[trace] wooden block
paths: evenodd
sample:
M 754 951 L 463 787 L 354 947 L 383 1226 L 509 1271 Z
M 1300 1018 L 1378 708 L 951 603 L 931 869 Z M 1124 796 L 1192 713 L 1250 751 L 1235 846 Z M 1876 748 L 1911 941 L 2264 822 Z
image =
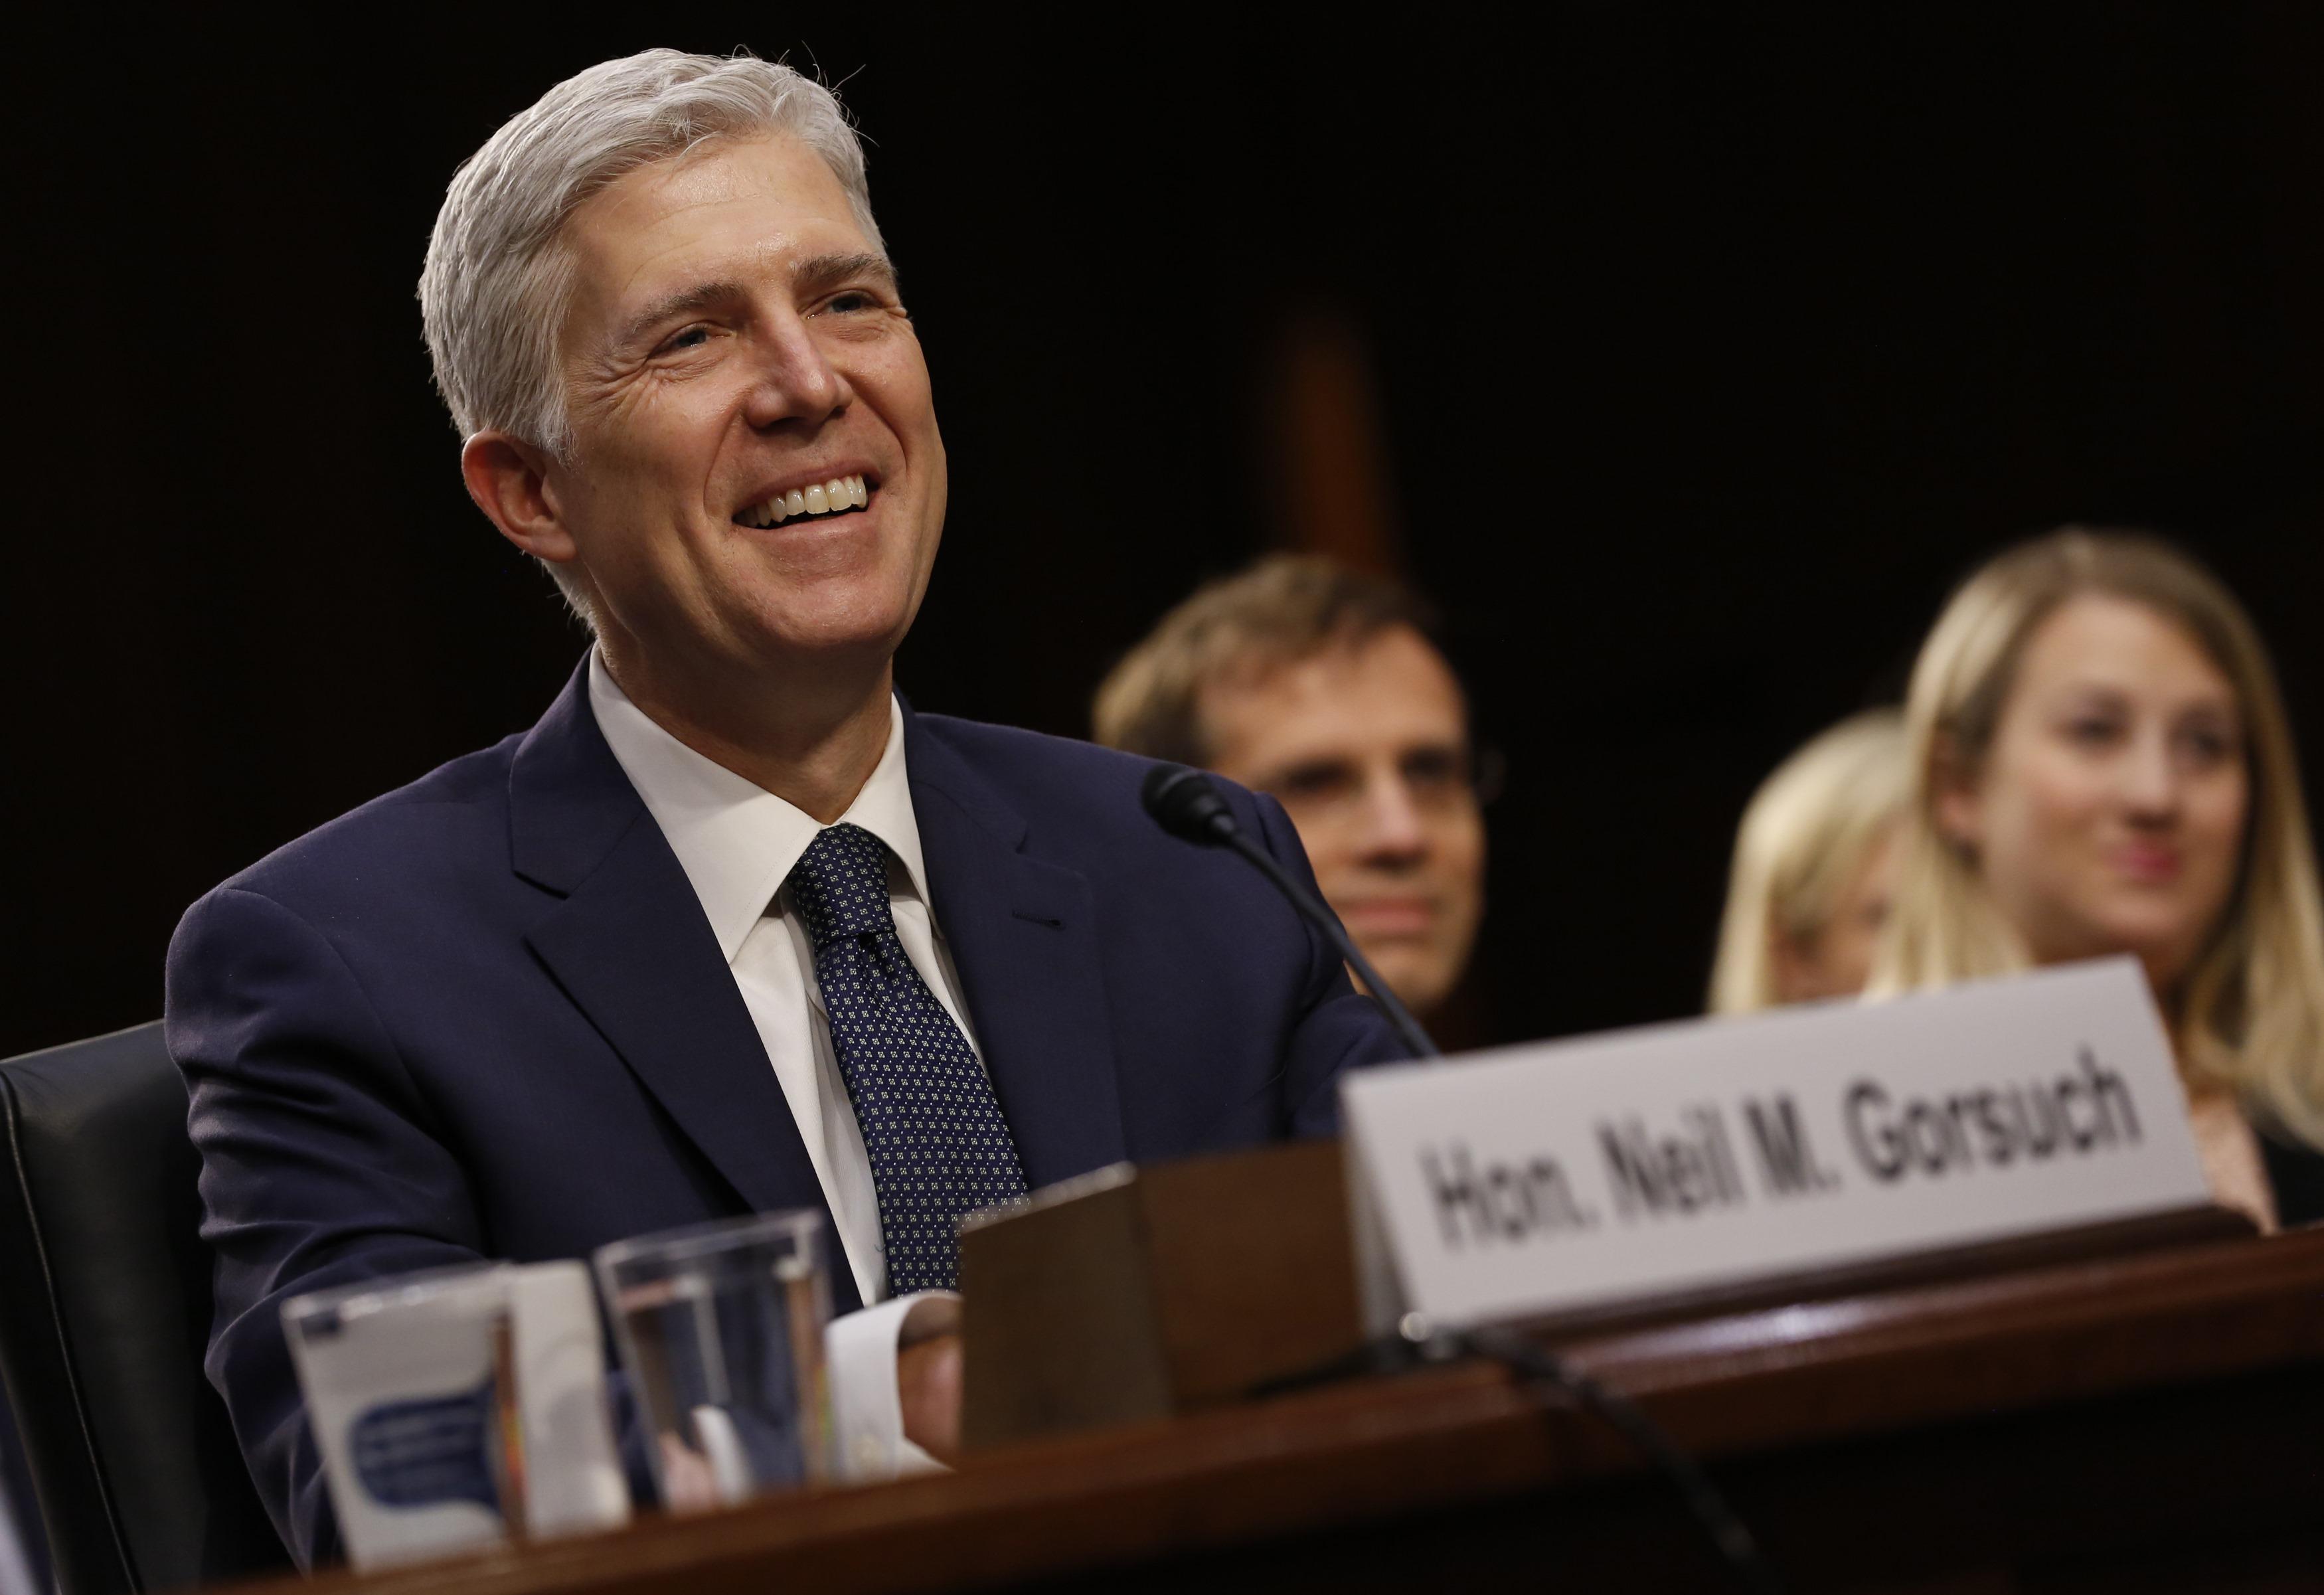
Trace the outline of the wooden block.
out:
M 964 1446 L 973 1451 L 1045 1435 L 1170 1416 L 1236 1400 L 1257 1385 L 1314 1367 L 1356 1349 L 1362 1338 L 1340 1146 L 1316 1141 L 1135 1167 L 1125 1164 L 1040 1192 L 1028 1207 L 969 1222 L 962 1234 L 964 1357 Z
M 1331 1363 L 1360 1347 L 1362 1323 L 1340 1145 L 1321 1141 L 1146 1166 L 1120 1165 L 1038 1193 L 1029 1206 L 970 1221 L 962 1232 L 964 1359 L 963 1444 L 970 1452 L 1049 1435 L 1167 1418 L 1237 1401 L 1259 1386 Z M 1761 1278 L 1561 1314 L 1526 1326 L 1554 1339 L 1748 1311 L 2250 1236 L 2248 1219 L 2209 1205 L 1970 1248 L 1917 1253 L 1801 1275 Z

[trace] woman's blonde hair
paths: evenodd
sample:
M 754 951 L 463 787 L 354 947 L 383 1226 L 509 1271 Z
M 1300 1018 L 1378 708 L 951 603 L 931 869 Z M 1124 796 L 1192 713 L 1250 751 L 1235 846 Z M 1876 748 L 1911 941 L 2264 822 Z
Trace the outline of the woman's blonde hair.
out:
M 1709 1000 L 1713 1013 L 1745 1013 L 1775 1006 L 1784 1000 L 1776 986 L 1775 940 L 1808 943 L 1830 923 L 1840 894 L 1904 810 L 1908 787 L 1903 716 L 1892 708 L 1859 713 L 1819 734 L 1786 759 L 1757 789 L 1738 828 Z
M 2258 1117 L 2313 1143 L 2324 1144 L 2324 914 L 2292 734 L 2265 648 L 2242 606 L 2213 576 L 2171 546 L 2144 534 L 2069 527 L 2003 553 L 1978 570 L 1952 597 L 1919 653 L 1905 705 L 1913 788 L 1897 903 L 1871 983 L 1875 991 L 1909 990 L 2022 969 L 2032 962 L 2022 939 L 1992 903 L 1968 849 L 1947 835 L 1938 816 L 1941 780 L 1973 773 L 1991 745 L 2026 642 L 2042 622 L 2070 597 L 2095 593 L 2132 600 L 2183 626 L 2230 682 L 2240 703 L 2250 794 L 2241 862 L 2227 909 L 2176 997 L 2174 1039 L 2182 1070 L 2230 1085 Z

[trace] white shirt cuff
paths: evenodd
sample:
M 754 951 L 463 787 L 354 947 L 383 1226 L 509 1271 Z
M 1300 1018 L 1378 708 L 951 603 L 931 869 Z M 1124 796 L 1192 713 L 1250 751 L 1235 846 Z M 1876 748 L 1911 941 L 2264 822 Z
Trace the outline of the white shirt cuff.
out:
M 897 1358 L 900 1348 L 958 1328 L 962 1299 L 956 1293 L 936 1291 L 900 1295 L 833 1320 L 826 1330 L 826 1360 L 841 1480 L 864 1482 L 945 1471 L 942 1463 L 904 1436 Z

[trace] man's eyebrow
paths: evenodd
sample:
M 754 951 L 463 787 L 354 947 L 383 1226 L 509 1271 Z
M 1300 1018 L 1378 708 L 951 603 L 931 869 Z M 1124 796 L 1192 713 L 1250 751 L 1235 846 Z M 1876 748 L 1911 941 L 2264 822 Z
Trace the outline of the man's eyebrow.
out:
M 740 283 L 726 279 L 704 282 L 673 292 L 653 302 L 625 324 L 613 343 L 616 348 L 629 346 L 662 322 L 743 296 L 745 290 Z
M 852 280 L 871 279 L 894 294 L 899 289 L 897 275 L 890 263 L 882 255 L 869 251 L 815 256 L 797 263 L 790 272 L 794 291 L 819 294 Z M 615 347 L 628 347 L 666 321 L 727 301 L 746 297 L 748 290 L 741 282 L 723 279 L 696 284 L 659 298 L 625 323 L 615 341 Z
M 871 279 L 892 293 L 898 290 L 899 280 L 891 263 L 883 255 L 872 252 L 855 252 L 811 257 L 798 263 L 790 272 L 794 290 L 807 292 L 826 290 L 851 280 Z

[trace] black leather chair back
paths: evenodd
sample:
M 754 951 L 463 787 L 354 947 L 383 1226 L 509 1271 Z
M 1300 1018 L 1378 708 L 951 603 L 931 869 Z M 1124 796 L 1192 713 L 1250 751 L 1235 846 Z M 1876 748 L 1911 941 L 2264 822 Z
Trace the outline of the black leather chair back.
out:
M 291 1565 L 251 1483 L 222 1404 L 200 1368 L 212 1309 L 211 1259 L 198 1235 L 198 1157 L 186 1133 L 187 1093 L 156 1023 L 0 1063 L 0 1369 L 36 1481 L 56 1576 L 64 1595 L 161 1590 L 286 1570 Z

